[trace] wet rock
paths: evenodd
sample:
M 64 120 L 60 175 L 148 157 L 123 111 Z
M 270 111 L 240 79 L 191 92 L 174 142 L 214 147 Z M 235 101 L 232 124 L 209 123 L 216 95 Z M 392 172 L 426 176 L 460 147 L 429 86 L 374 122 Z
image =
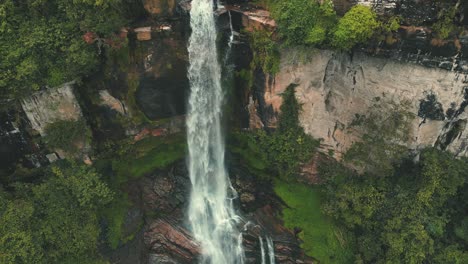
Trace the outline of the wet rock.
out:
M 22 110 L 11 109 L 4 112 L 0 112 L 0 181 L 3 181 L 8 176 L 16 170 L 18 166 L 25 168 L 36 168 L 48 164 L 48 161 L 40 147 L 33 139 L 32 135 L 28 132 L 30 129 L 26 116 Z
M 174 31 L 156 33 L 154 40 L 145 43 L 139 42 L 139 46 L 146 51 L 142 56 L 141 67 L 144 72 L 138 76 L 138 86 L 135 95 L 136 102 L 138 106 L 148 118 L 153 120 L 177 116 L 185 113 L 186 109 L 186 102 L 189 89 L 189 82 L 187 76 L 187 67 L 188 61 L 186 45 L 186 40 L 183 34 L 183 29 L 172 30 Z
M 177 261 L 171 257 L 166 255 L 160 254 L 149 254 L 149 257 L 148 264 L 179 264 L 181 263 Z
M 140 184 L 143 198 L 143 207 L 147 213 L 159 212 L 175 214 L 174 212 L 180 209 L 184 208 L 189 192 L 190 182 L 184 162 L 179 162 L 166 171 L 155 172 L 153 176 L 147 177 L 142 180 Z
M 167 219 L 157 219 L 149 225 L 144 235 L 145 243 L 148 246 L 152 256 L 149 263 L 192 263 L 200 253 L 199 245 L 193 241 L 193 239 L 184 228 Z M 170 261 L 168 262 L 157 262 L 159 261 Z

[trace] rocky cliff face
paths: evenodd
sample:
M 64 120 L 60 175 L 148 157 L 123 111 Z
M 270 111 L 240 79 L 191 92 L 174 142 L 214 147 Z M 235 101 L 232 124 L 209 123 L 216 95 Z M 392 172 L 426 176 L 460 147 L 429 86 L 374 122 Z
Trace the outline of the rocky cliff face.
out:
M 31 124 L 32 129 L 36 130 L 42 135 L 47 125 L 59 120 L 77 120 L 81 118 L 82 114 L 81 109 L 73 92 L 72 83 L 68 83 L 58 87 L 38 92 L 27 98 L 22 101 L 22 106 Z
M 300 121 L 306 132 L 316 138 L 322 138 L 324 146 L 335 151 L 338 155 L 345 152 L 364 132 L 352 129 L 352 123 L 358 116 L 365 116 L 373 105 L 378 105 L 384 110 L 391 111 L 391 106 L 409 102 L 409 109 L 414 115 L 408 147 L 416 149 L 434 145 L 452 152 L 460 156 L 468 156 L 468 133 L 466 126 L 468 115 L 465 111 L 468 101 L 468 79 L 465 74 L 430 68 L 372 57 L 359 53 L 352 55 L 327 51 L 317 51 L 302 59 L 298 59 L 297 51 L 285 51 L 282 58 L 281 70 L 272 81 L 267 82 L 263 97 L 264 103 L 259 112 L 268 112 L 264 109 L 277 113 L 281 104 L 280 94 L 291 84 L 296 85 L 296 97 L 303 106 L 303 111 L 300 117 Z M 272 126 L 276 123 L 275 115 L 263 117 L 263 122 Z

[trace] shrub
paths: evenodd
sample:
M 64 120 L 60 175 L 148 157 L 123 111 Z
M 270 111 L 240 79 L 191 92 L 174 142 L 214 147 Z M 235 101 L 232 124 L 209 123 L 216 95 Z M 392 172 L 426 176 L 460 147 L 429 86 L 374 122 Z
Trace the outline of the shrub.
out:
M 374 34 L 375 30 L 379 28 L 380 24 L 377 20 L 376 14 L 368 7 L 360 5 L 357 5 L 352 8 L 343 16 L 338 23 L 337 28 L 333 36 L 333 45 L 337 48 L 344 50 L 349 50 L 357 44 L 362 43 L 368 40 Z
M 333 3 L 329 0 L 325 0 L 321 5 L 318 1 L 304 0 L 291 0 L 287 1 L 274 1 L 270 3 L 272 13 L 278 24 L 279 32 L 287 44 L 292 45 L 302 45 L 306 44 L 313 45 L 319 45 L 326 41 L 328 34 L 334 26 L 336 22 L 336 14 L 333 7 Z
M 55 149 L 60 149 L 72 154 L 78 150 L 79 150 L 79 144 L 81 143 L 86 145 L 90 143 L 91 139 L 91 132 L 87 126 L 84 120 L 81 119 L 77 121 L 71 120 L 63 120 L 57 121 L 49 125 L 45 129 L 45 134 L 44 141 L 50 148 Z
M 457 8 L 453 7 L 452 8 L 444 9 L 439 12 L 438 16 L 438 20 L 433 26 L 434 31 L 436 32 L 438 37 L 442 39 L 445 39 L 449 37 L 449 34 L 457 29 L 454 23 L 454 18 L 456 13 L 456 9 Z
M 280 60 L 280 56 L 278 48 L 276 42 L 271 39 L 272 33 L 265 30 L 258 30 L 254 31 L 250 34 L 251 40 L 251 45 L 253 53 L 253 58 L 251 68 L 260 68 L 266 73 L 272 74 L 276 74 L 279 70 Z

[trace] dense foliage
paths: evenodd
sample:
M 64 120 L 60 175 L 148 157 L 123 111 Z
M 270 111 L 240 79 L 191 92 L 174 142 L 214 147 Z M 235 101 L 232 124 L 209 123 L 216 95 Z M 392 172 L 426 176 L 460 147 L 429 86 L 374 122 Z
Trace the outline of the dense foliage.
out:
M 292 0 L 288 1 L 272 0 L 270 3 L 273 15 L 277 22 L 280 34 L 283 36 L 287 44 L 293 45 L 310 44 L 320 44 L 324 42 L 336 23 L 336 14 L 333 8 L 333 3 L 329 0 L 325 0 L 322 5 L 318 1 L 302 0 Z
M 250 42 L 251 48 L 253 52 L 253 58 L 251 64 L 251 69 L 253 70 L 257 68 L 262 70 L 266 73 L 271 74 L 275 74 L 279 71 L 280 63 L 280 56 L 278 46 L 276 42 L 272 38 L 272 33 L 265 30 L 257 30 L 250 33 Z
M 456 30 L 458 30 L 454 21 L 456 13 L 457 10 L 455 6 L 450 8 L 445 8 L 440 11 L 438 15 L 438 19 L 436 23 L 432 26 L 436 33 L 437 33 L 437 37 L 444 39 L 448 38 L 450 33 Z
M 362 139 L 354 144 L 344 155 L 344 160 L 356 166 L 362 170 L 372 172 L 376 174 L 385 174 L 391 172 L 394 164 L 400 162 L 407 153 L 407 149 L 406 145 L 409 139 L 411 124 L 415 116 L 410 111 L 410 106 L 408 102 L 404 102 L 398 105 L 391 102 L 387 102 L 384 104 L 376 104 L 368 110 L 367 115 L 356 115 L 349 129 L 358 129 L 363 132 Z
M 390 108 L 383 109 L 374 105 L 366 116 L 357 116 L 353 123 L 353 129 L 360 129 L 364 134 L 362 141 L 355 143 L 345 155 L 346 167 L 331 161 L 326 165 L 321 166 L 321 175 L 326 181 L 327 198 L 323 210 L 353 233 L 357 263 L 424 263 L 429 260 L 433 263 L 466 263 L 468 259 L 466 235 L 466 196 L 468 172 L 468 163 L 466 159 L 456 159 L 452 154 L 434 149 L 427 149 L 418 154 L 412 153 L 405 147 L 409 139 L 410 123 L 414 117 L 408 110 L 408 104 L 404 103 L 400 105 L 386 103 Z M 349 169 L 351 163 L 359 172 Z
M 0 191 L 0 258 L 0 262 L 5 264 L 56 263 L 103 263 L 97 252 L 97 248 L 100 231 L 98 220 L 98 211 L 112 200 L 113 194 L 95 171 L 88 166 L 73 165 L 53 166 L 44 181 L 38 184 L 17 184 L 13 194 Z
M 392 17 L 379 17 L 383 21 L 379 21 L 375 12 L 371 8 L 361 5 L 354 5 L 341 19 L 336 15 L 332 1 L 328 0 L 323 1 L 297 0 L 288 1 L 270 0 L 268 4 L 278 24 L 278 31 L 287 45 L 303 45 L 319 47 L 332 46 L 338 49 L 344 50 L 348 50 L 360 43 L 364 43 L 372 37 L 391 31 L 397 30 L 399 25 L 399 20 Z
M 99 47 L 86 43 L 83 36 L 86 32 L 92 32 L 90 41 L 94 41 L 93 38 L 112 38 L 114 30 L 117 30 L 127 22 L 127 16 L 132 15 L 136 4 L 126 0 L 79 0 L 75 1 L 53 0 L 49 1 L 35 0 L 20 1 L 7 0 L 0 2 L 0 89 L 1 99 L 6 100 L 17 97 L 45 86 L 54 86 L 89 74 L 96 70 L 99 62 Z M 95 43 L 103 44 L 102 40 Z
M 63 120 L 57 121 L 49 125 L 45 129 L 45 133 L 44 140 L 48 146 L 52 149 L 60 149 L 67 152 L 71 154 L 77 151 L 82 146 L 88 146 L 91 142 L 91 132 L 83 119 L 75 121 L 71 120 L 67 121 Z
M 468 167 L 467 161 L 455 159 L 451 154 L 433 149 L 429 149 L 422 152 L 420 156 L 420 161 L 415 163 L 411 160 L 407 160 L 395 169 L 393 173 L 385 175 L 377 175 L 366 172 L 361 176 L 343 167 L 335 165 L 325 167 L 322 171 L 327 180 L 327 189 L 328 197 L 324 210 L 354 233 L 357 247 L 356 254 L 359 263 L 423 263 L 430 260 L 434 263 L 467 263 L 468 259 L 466 232 L 467 203 L 466 198 Z
M 263 130 L 251 132 L 243 132 L 237 133 L 231 145 L 230 149 L 241 156 L 243 160 L 247 162 L 249 167 L 258 173 L 263 174 L 267 171 L 273 174 L 268 175 L 271 179 L 271 175 L 278 175 L 284 179 L 291 180 L 294 175 L 298 172 L 299 166 L 305 162 L 309 161 L 318 144 L 318 142 L 304 132 L 303 128 L 299 124 L 299 114 L 301 107 L 295 96 L 295 85 L 290 85 L 283 94 L 283 103 L 280 110 L 278 129 L 273 132 L 269 133 Z
M 377 15 L 368 7 L 360 5 L 356 5 L 347 12 L 339 21 L 333 36 L 333 45 L 338 48 L 346 50 L 350 49 L 356 45 L 356 44 L 363 43 L 371 38 L 377 28 L 379 28 L 380 24 L 377 20 Z

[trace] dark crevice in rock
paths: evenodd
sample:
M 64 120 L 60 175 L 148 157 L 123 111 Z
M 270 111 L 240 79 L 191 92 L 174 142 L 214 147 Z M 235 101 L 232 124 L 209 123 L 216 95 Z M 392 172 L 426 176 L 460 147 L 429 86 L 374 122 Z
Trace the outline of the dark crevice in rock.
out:
M 447 150 L 447 148 L 456 138 L 460 137 L 463 132 L 465 129 L 467 124 L 467 120 L 465 119 L 461 119 L 454 122 L 448 123 L 445 125 L 444 130 L 447 131 L 447 132 L 440 136 L 437 140 L 435 145 L 439 148 L 443 150 Z
M 425 99 L 420 100 L 420 104 L 418 112 L 418 116 L 427 119 L 444 121 L 445 119 L 444 111 L 442 105 L 437 99 L 437 98 L 435 94 L 432 93 L 427 95 Z

